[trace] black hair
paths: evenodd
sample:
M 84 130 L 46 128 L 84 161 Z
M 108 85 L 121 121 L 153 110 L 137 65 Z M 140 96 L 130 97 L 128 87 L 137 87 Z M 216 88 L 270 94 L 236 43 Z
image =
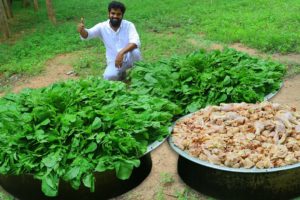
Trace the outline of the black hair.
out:
M 123 3 L 116 1 L 111 1 L 108 6 L 108 10 L 110 13 L 111 9 L 120 9 L 123 15 L 125 13 L 126 9 L 125 5 Z

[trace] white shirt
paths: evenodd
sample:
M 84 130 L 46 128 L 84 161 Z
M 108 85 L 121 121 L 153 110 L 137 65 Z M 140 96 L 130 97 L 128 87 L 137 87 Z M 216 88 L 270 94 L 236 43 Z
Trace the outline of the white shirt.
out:
M 88 33 L 88 37 L 85 39 L 89 39 L 99 37 L 103 42 L 105 46 L 106 50 L 106 56 L 107 64 L 112 63 L 110 62 L 115 62 L 115 59 L 119 51 L 120 51 L 130 43 L 134 43 L 135 44 L 140 48 L 140 41 L 139 36 L 133 23 L 123 19 L 119 28 L 116 32 L 110 27 L 109 20 L 96 24 L 95 26 L 91 28 L 86 30 Z

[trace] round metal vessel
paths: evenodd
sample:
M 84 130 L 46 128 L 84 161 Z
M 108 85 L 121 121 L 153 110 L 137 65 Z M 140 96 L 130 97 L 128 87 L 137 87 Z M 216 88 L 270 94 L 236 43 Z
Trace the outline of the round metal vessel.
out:
M 281 82 L 280 85 L 279 89 L 277 91 L 273 91 L 275 92 L 269 94 L 264 97 L 264 101 L 268 101 L 278 94 L 278 93 L 282 88 L 284 86 L 284 82 Z
M 121 180 L 117 178 L 115 174 L 115 170 L 106 171 L 101 173 L 97 172 L 95 174 L 95 192 L 90 192 L 89 188 L 85 188 L 82 184 L 78 190 L 74 190 L 70 185 L 62 180 L 60 180 L 59 187 L 58 196 L 54 197 L 49 197 L 45 196 L 41 190 L 41 181 L 34 179 L 32 175 L 20 175 L 16 176 L 12 175 L 0 175 L 0 185 L 9 193 L 20 200 L 95 200 L 108 199 L 122 194 L 127 192 L 140 184 L 149 174 L 152 168 L 151 152 L 163 143 L 167 138 L 165 138 L 161 141 L 156 141 L 149 145 L 144 155 L 140 159 L 141 164 L 138 168 L 134 168 L 132 173 L 129 179 L 125 180 Z
M 82 184 L 78 190 L 74 190 L 70 185 L 62 180 L 60 180 L 58 196 L 56 197 L 46 197 L 41 190 L 41 181 L 34 179 L 32 175 L 21 175 L 17 176 L 9 175 L 0 175 L 0 185 L 8 192 L 12 195 L 20 200 L 87 200 L 93 200 L 108 199 L 122 194 L 132 189 L 141 183 L 149 174 L 151 170 L 152 166 L 151 154 L 149 152 L 140 158 L 141 163 L 139 167 L 134 169 L 131 176 L 128 180 L 121 180 L 116 177 L 114 170 L 107 171 L 99 173 L 97 171 L 95 174 L 95 192 L 90 192 L 89 188 L 85 188 Z
M 128 180 L 121 180 L 116 177 L 114 170 L 107 171 L 99 173 L 95 173 L 95 192 L 90 192 L 89 188 L 87 188 L 82 185 L 78 190 L 74 190 L 69 184 L 61 180 L 59 186 L 59 191 L 57 197 L 46 197 L 41 190 L 41 181 L 34 179 L 32 175 L 22 175 L 16 176 L 8 175 L 0 175 L 0 184 L 7 192 L 21 200 L 86 200 L 93 200 L 106 199 L 114 197 L 122 194 L 126 192 L 140 184 L 149 174 L 151 170 L 152 166 L 151 155 L 149 153 L 140 158 L 141 163 L 139 167 L 134 169 L 131 176 Z
M 184 182 L 191 187 L 201 193 L 220 199 L 249 199 L 253 200 L 260 199 L 289 199 L 295 197 L 300 196 L 300 163 L 283 167 L 264 169 L 258 169 L 254 168 L 250 169 L 240 168 L 233 168 L 225 167 L 209 163 L 190 156 L 185 152 L 178 148 L 172 141 L 172 137 L 169 138 L 169 143 L 173 150 L 175 150 L 179 155 L 177 170 L 179 175 Z

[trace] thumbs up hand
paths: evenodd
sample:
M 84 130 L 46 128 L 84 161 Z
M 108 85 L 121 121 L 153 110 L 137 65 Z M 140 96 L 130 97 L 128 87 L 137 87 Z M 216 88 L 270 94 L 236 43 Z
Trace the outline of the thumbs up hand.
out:
M 84 22 L 84 18 L 82 16 L 80 22 L 77 27 L 77 31 L 80 33 L 84 33 L 83 32 L 85 28 Z
M 85 30 L 84 19 L 82 16 L 80 22 L 77 27 L 77 31 L 80 33 L 81 37 L 86 38 L 88 37 L 88 32 Z

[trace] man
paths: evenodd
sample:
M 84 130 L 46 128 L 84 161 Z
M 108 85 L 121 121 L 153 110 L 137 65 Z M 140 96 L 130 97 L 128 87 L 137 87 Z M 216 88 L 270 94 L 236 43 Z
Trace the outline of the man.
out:
M 140 45 L 140 41 L 139 36 L 133 23 L 123 19 L 126 8 L 121 2 L 113 1 L 108 5 L 108 20 L 97 24 L 93 27 L 89 29 L 85 29 L 82 17 L 81 22 L 78 26 L 78 31 L 82 39 L 100 38 L 103 42 L 105 46 L 106 50 L 106 56 L 107 66 L 103 75 L 104 79 L 111 80 L 121 80 L 125 78 L 127 69 L 133 66 L 134 62 L 141 60 Z

